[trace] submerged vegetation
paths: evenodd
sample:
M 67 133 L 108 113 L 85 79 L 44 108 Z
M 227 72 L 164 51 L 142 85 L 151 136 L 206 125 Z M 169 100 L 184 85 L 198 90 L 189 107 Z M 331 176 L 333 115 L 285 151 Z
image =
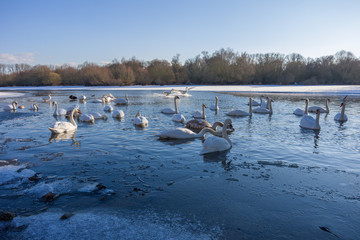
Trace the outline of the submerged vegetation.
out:
M 19 64 L 0 64 L 0 86 L 32 86 L 55 85 L 83 85 L 87 86 L 110 85 L 142 85 L 193 84 L 229 85 L 260 84 L 278 84 L 282 85 L 293 84 L 313 85 L 318 84 L 360 84 L 360 59 L 355 57 L 351 52 L 341 51 L 335 54 L 314 59 L 310 58 L 306 59 L 299 54 L 293 54 L 285 55 L 277 53 L 257 54 L 238 53 L 230 49 L 221 49 L 211 54 L 204 52 L 192 59 L 188 59 L 183 65 L 179 60 L 179 55 L 174 56 L 171 62 L 164 60 L 155 59 L 151 61 L 141 61 L 134 58 L 128 60 L 124 59 L 120 61 L 114 59 L 110 64 L 102 65 L 86 62 L 75 67 L 69 65 L 55 66 Z

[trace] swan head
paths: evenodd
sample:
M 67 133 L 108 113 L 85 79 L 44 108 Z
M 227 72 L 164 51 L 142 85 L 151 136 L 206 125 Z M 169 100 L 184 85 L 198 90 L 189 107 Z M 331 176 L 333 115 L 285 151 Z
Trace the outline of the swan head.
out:
M 135 117 L 140 117 L 141 116 L 140 112 L 138 112 Z
M 180 97 L 179 96 L 175 96 L 175 99 L 180 99 Z
M 208 107 L 204 104 L 202 104 L 203 109 L 204 108 L 206 108 Z
M 343 107 L 344 103 L 341 103 L 340 107 Z

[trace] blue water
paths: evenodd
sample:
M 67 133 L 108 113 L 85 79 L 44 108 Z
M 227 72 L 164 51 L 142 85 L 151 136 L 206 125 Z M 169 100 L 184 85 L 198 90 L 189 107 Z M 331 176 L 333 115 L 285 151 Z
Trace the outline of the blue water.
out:
M 360 226 L 359 212 L 360 188 L 359 184 L 360 162 L 359 153 L 360 111 L 359 98 L 349 98 L 345 110 L 350 121 L 340 124 L 332 119 L 340 110 L 338 97 L 330 97 L 330 113 L 320 115 L 321 132 L 300 129 L 299 124 L 301 118 L 291 114 L 295 109 L 304 107 L 303 97 L 288 95 L 272 95 L 274 113 L 270 115 L 255 114 L 251 117 L 231 118 L 235 131 L 229 136 L 234 146 L 229 151 L 203 156 L 199 154 L 202 143 L 201 139 L 185 141 L 159 141 L 155 135 L 165 129 L 184 126 L 172 121 L 170 115 L 160 114 L 162 108 L 173 107 L 173 98 L 165 98 L 161 91 L 111 91 L 115 97 L 124 97 L 126 92 L 131 100 L 129 106 L 113 106 L 125 112 L 125 120 L 119 121 L 103 111 L 105 104 L 90 102 L 110 91 L 27 91 L 24 96 L 11 99 L 0 99 L 0 105 L 16 100 L 27 107 L 13 112 L 0 112 L 0 158 L 4 160 L 16 159 L 42 177 L 37 183 L 26 179 L 0 184 L 0 210 L 18 213 L 17 224 L 24 224 L 27 218 L 38 216 L 44 224 L 40 226 L 30 224 L 24 231 L 4 231 L 5 236 L 17 239 L 50 236 L 64 238 L 48 229 L 48 224 L 57 213 L 74 212 L 74 219 L 84 213 L 104 219 L 108 216 L 129 219 L 134 222 L 133 216 L 144 217 L 150 221 L 161 222 L 160 226 L 177 223 L 178 228 L 164 232 L 154 231 L 154 238 L 163 239 L 174 237 L 168 233 L 185 232 L 194 238 L 247 239 L 336 239 L 335 234 L 344 239 L 357 239 L 356 226 Z M 192 111 L 201 110 L 202 102 L 209 106 L 215 103 L 215 96 L 219 97 L 219 113 L 206 109 L 207 120 L 211 123 L 225 120 L 227 112 L 234 109 L 248 110 L 248 95 L 239 95 L 191 91 L 189 97 L 182 97 L 179 103 L 179 111 L 190 121 Z M 57 120 L 53 117 L 54 107 L 50 104 L 41 102 L 41 97 L 50 93 L 61 109 L 78 104 L 83 113 L 98 111 L 107 115 L 109 120 L 96 120 L 95 124 L 78 123 L 78 132 L 66 139 L 52 139 L 49 129 Z M 149 126 L 144 129 L 134 128 L 132 121 L 138 111 L 149 120 Z M 52 203 L 43 203 L 41 196 L 50 191 L 57 193 L 58 197 Z M 310 105 L 326 106 L 324 96 L 310 96 Z M 68 96 L 85 94 L 88 98 L 86 103 L 69 100 Z M 102 183 L 108 190 L 78 191 Z M 33 103 L 39 103 L 39 112 L 32 112 L 27 108 Z M 81 228 L 88 229 L 92 226 L 84 224 L 79 227 L 74 236 L 82 236 Z M 63 226 L 56 226 L 57 219 L 53 224 L 63 232 L 72 231 Z M 129 239 L 135 239 L 134 229 L 128 229 Z M 334 234 L 322 230 L 318 227 L 328 227 Z M 156 220 L 149 216 L 149 212 L 157 216 Z M 139 239 L 148 237 L 140 234 Z M 116 232 L 115 228 L 107 230 Z M 99 225 L 103 229 L 108 227 Z

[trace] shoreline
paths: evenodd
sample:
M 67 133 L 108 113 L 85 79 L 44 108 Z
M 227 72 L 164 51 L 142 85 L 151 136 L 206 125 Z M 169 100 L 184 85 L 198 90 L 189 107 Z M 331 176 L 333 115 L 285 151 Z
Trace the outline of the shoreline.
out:
M 235 94 L 281 94 L 302 95 L 300 96 L 309 95 L 343 95 L 360 96 L 360 85 L 311 85 L 307 86 L 303 85 L 167 85 L 161 86 L 150 85 L 148 86 L 71 86 L 52 86 L 30 87 L 0 87 L 0 98 L 13 97 L 18 97 L 24 95 L 23 93 L 19 93 L 18 91 L 90 91 L 103 90 L 101 91 L 122 90 L 126 91 L 129 90 L 154 91 L 155 90 L 162 91 L 174 89 L 179 90 L 183 90 L 187 87 L 192 87 L 191 91 L 211 91 Z

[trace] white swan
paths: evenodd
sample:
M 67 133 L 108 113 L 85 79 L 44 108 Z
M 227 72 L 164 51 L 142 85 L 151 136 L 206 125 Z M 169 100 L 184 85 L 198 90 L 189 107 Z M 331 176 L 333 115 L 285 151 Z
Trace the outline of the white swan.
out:
M 32 104 L 29 108 L 29 110 L 38 111 L 38 105 L 36 104 Z
M 316 112 L 316 121 L 312 116 L 308 115 L 304 115 L 301 120 L 300 123 L 300 127 L 307 129 L 318 130 L 320 130 L 319 120 L 320 116 L 320 112 L 318 109 Z
M 134 125 L 138 127 L 142 127 L 143 128 L 148 126 L 148 121 L 145 117 L 141 116 L 140 112 L 139 111 L 133 121 Z
M 106 115 L 104 114 L 102 114 L 98 112 L 93 112 L 95 113 L 89 113 L 96 119 L 100 119 L 107 120 L 108 119 Z
M 51 94 L 50 94 L 47 96 L 42 97 L 42 98 L 44 101 L 45 102 L 49 102 L 51 99 Z
M 104 107 L 104 111 L 111 112 L 113 111 L 113 107 L 110 105 L 108 105 Z
M 299 116 L 308 115 L 308 109 L 309 99 L 305 99 L 305 109 L 303 110 L 299 108 L 295 109 L 293 113 L 295 115 Z
M 341 112 L 336 114 L 334 118 L 335 122 L 336 121 L 344 122 L 348 120 L 348 118 L 346 114 L 345 113 L 345 102 L 346 101 L 342 102 L 340 106 L 341 108 Z
M 266 101 L 264 100 L 263 99 L 264 96 L 260 96 L 262 97 L 259 99 L 261 99 L 260 108 L 269 108 L 269 97 L 266 97 Z
M 202 112 L 198 111 L 193 112 L 193 114 L 192 114 L 194 118 L 197 118 L 206 119 L 205 110 L 205 108 L 207 108 L 205 104 L 202 104 Z
M 216 95 L 215 100 L 215 106 L 213 103 L 210 107 L 210 110 L 217 111 L 219 110 L 218 102 L 218 98 Z
M 78 99 L 81 101 L 85 101 L 86 100 L 86 96 L 82 94 L 80 98 Z
M 174 100 L 175 109 L 169 108 L 165 108 L 161 110 L 161 113 L 168 114 L 175 114 L 179 113 L 177 105 L 177 101 L 176 100 L 180 99 L 177 95 L 176 97 L 175 95 Z
M 81 115 L 81 111 L 77 108 L 74 108 L 71 113 L 70 116 L 70 122 L 61 122 L 57 121 L 51 129 L 49 126 L 49 130 L 53 133 L 57 134 L 62 133 L 76 131 L 77 129 L 77 125 L 75 121 L 74 120 L 74 116 L 75 112 L 80 113 Z
M 268 100 L 268 104 L 269 108 L 262 108 L 262 107 L 254 109 L 253 112 L 253 113 L 266 114 L 272 114 L 273 112 L 272 106 L 272 102 L 274 102 L 271 98 L 270 100 L 267 96 Z
M 326 109 L 324 109 L 318 106 L 312 106 L 308 108 L 309 113 L 310 112 L 314 112 L 312 113 L 316 112 L 317 109 L 319 109 L 319 112 L 322 113 L 330 113 L 330 109 L 329 108 L 328 103 L 330 100 L 331 99 L 326 99 Z
M 126 94 L 125 93 L 125 98 L 119 98 L 114 100 L 114 103 L 117 105 L 128 105 L 129 103 L 128 95 Z
M 215 131 L 211 129 L 207 129 L 207 133 L 208 132 L 214 135 L 214 136 L 209 137 L 204 141 L 202 151 L 201 149 L 200 154 L 205 154 L 209 153 L 225 151 L 231 148 L 232 147 L 232 143 L 229 138 L 226 130 L 229 125 L 231 125 L 231 119 L 226 119 L 224 123 L 224 125 L 222 129 L 222 137 L 217 137 Z
M 186 122 L 186 118 L 180 113 L 176 113 L 178 114 L 174 114 L 172 118 L 172 121 L 176 122 L 180 122 L 182 123 Z
M 115 110 L 113 113 L 112 117 L 115 118 L 119 119 L 123 119 L 125 116 L 124 112 L 121 110 Z
M 262 102 L 262 96 L 260 96 L 260 102 L 256 101 L 257 100 L 252 100 L 252 104 L 253 108 L 255 106 L 260 106 Z M 246 104 L 249 105 L 249 103 Z
M 80 118 L 79 116 L 79 121 L 81 122 L 92 123 L 94 124 L 95 123 L 95 119 L 93 115 L 89 114 L 81 114 Z
M 6 112 L 7 111 L 16 110 L 17 109 L 17 105 L 18 105 L 17 101 L 13 101 L 11 105 L 8 105 L 3 108 Z
M 249 112 L 247 112 L 240 110 L 234 110 L 227 113 L 226 114 L 226 115 L 231 116 L 240 116 L 238 117 L 245 116 L 251 116 L 252 114 L 252 106 L 253 102 L 254 102 L 252 98 L 249 98 L 249 104 L 248 102 L 249 108 Z
M 91 102 L 93 103 L 105 103 L 105 98 L 103 97 L 100 99 L 96 99 Z
M 162 133 L 155 135 L 161 139 L 188 139 L 199 138 L 203 137 L 206 132 L 209 131 L 206 129 L 211 129 L 215 131 L 218 136 L 222 136 L 222 132 L 217 132 L 217 128 L 218 126 L 223 127 L 224 125 L 222 122 L 218 121 L 214 123 L 214 124 L 211 128 L 207 127 L 205 127 L 198 133 L 197 133 L 186 128 L 176 128 L 162 131 Z
M 18 106 L 19 109 L 24 109 L 26 107 L 23 105 Z
M 54 100 L 53 105 L 55 105 L 55 110 L 53 114 L 55 116 L 67 115 L 67 111 L 66 110 L 61 108 L 62 109 L 58 109 L 58 105 L 56 101 L 55 102 Z

